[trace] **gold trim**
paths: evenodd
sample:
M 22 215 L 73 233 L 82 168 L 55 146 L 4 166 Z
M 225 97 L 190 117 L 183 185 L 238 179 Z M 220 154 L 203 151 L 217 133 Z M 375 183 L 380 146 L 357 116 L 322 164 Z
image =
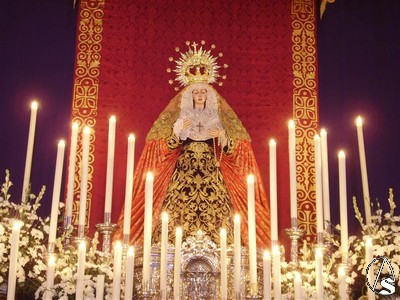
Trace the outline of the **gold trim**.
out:
M 96 1 L 94 0 L 81 0 L 79 10 L 79 26 L 77 34 L 76 59 L 75 73 L 72 106 L 72 121 L 77 121 L 81 128 L 84 126 L 94 127 L 96 123 L 97 110 L 98 106 L 99 77 L 100 71 L 101 45 L 102 37 L 105 0 Z M 82 146 L 81 139 L 79 136 L 77 151 L 77 165 L 74 182 L 74 195 L 73 216 L 72 220 L 73 224 L 77 223 L 79 211 L 79 204 L 81 173 L 81 156 Z M 94 169 L 93 164 L 95 159 L 94 154 L 94 149 L 95 131 L 92 130 L 89 153 L 88 190 L 86 208 L 86 230 L 89 228 L 90 210 L 92 198 L 92 182 Z
M 318 126 L 318 108 L 316 72 L 317 68 L 316 64 L 315 9 L 315 3 L 311 0 L 293 0 L 291 13 L 292 17 L 293 65 L 293 118 L 296 123 L 296 163 L 297 179 L 298 221 L 299 227 L 306 231 L 306 239 L 311 242 L 315 240 L 316 234 L 316 221 L 315 206 L 316 202 L 315 193 L 315 179 L 313 137 Z

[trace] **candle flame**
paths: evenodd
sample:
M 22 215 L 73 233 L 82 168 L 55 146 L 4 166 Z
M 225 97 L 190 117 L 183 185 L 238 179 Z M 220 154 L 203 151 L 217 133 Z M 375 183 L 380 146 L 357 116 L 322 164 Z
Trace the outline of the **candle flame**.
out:
M 293 119 L 289 120 L 288 125 L 289 128 L 294 128 L 295 126 L 295 124 L 293 120 L 291 120 Z
M 162 215 L 162 221 L 167 222 L 168 222 L 169 217 L 167 212 L 163 212 Z
M 272 146 L 276 146 L 276 141 L 274 139 L 270 139 L 269 145 Z
M 128 249 L 127 255 L 130 256 L 134 256 L 135 253 L 134 246 L 130 246 Z
M 338 154 L 338 157 L 341 158 L 345 158 L 346 156 L 344 151 L 342 150 L 340 150 Z
M 372 239 L 371 238 L 367 238 L 365 244 L 366 247 L 372 247 Z
M 135 136 L 132 132 L 131 134 L 129 134 L 128 140 L 130 141 L 134 140 L 132 141 L 135 141 Z
M 280 252 L 279 245 L 274 245 L 273 248 L 273 253 L 277 255 L 280 255 Z
M 318 140 L 319 141 L 320 140 L 320 136 L 316 133 L 314 136 L 314 141 Z
M 267 250 L 265 250 L 263 255 L 264 259 L 270 260 L 271 259 L 270 252 Z
M 343 266 L 339 266 L 338 269 L 338 277 L 343 276 L 347 275 L 346 274 L 345 270 Z
M 325 136 L 327 135 L 327 132 L 323 127 L 320 131 L 321 138 L 323 136 Z
M 301 277 L 300 273 L 296 271 L 295 274 L 295 280 L 299 282 L 301 281 Z
M 84 251 L 86 250 L 86 242 L 85 241 L 81 241 L 79 245 L 79 250 Z
M 122 248 L 122 244 L 121 241 L 118 240 L 118 242 L 117 240 L 114 246 L 114 249 L 121 248 Z
M 20 230 L 20 229 L 24 224 L 23 222 L 19 220 L 15 220 L 13 223 L 13 229 L 16 230 Z
M 358 126 L 362 126 L 363 124 L 363 120 L 361 116 L 358 116 L 356 119 L 356 125 Z
M 55 265 L 56 259 L 55 255 L 53 254 L 49 254 L 48 265 Z
M 111 122 L 115 123 L 116 121 L 116 117 L 113 115 L 112 115 L 109 120 L 110 124 Z
M 249 174 L 247 177 L 247 182 L 250 183 L 254 183 L 255 179 L 254 175 L 253 174 Z
M 315 256 L 318 257 L 316 256 L 321 257 L 322 257 L 322 249 L 318 247 L 319 248 L 316 248 Z
M 226 233 L 227 235 L 226 230 L 225 228 L 221 228 L 220 231 L 220 235 L 226 237 Z
M 84 130 L 84 134 L 89 135 L 91 131 L 90 127 L 89 126 L 85 126 Z
M 33 110 L 37 110 L 38 108 L 38 102 L 34 100 L 33 102 L 32 100 L 31 106 L 32 111 Z
M 181 227 L 177 227 L 176 230 L 176 235 L 182 235 L 182 228 Z
M 63 147 L 65 147 L 65 141 L 64 140 L 60 140 L 58 144 L 58 146 Z
M 78 122 L 74 121 L 76 122 L 73 122 L 72 127 L 73 130 L 77 130 L 79 127 L 79 126 Z
M 153 181 L 154 177 L 152 173 L 153 172 L 148 171 L 150 172 L 147 172 L 146 179 L 148 181 Z
M 234 217 L 234 221 L 235 223 L 239 223 L 241 219 L 240 215 L 236 213 Z

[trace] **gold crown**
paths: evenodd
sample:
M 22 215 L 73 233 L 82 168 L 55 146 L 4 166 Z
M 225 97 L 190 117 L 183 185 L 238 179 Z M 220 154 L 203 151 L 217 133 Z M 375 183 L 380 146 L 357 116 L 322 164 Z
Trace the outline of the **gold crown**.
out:
M 211 49 L 205 51 L 203 48 L 205 41 L 201 41 L 200 49 L 198 44 L 194 42 L 187 41 L 188 50 L 183 54 L 178 47 L 174 48 L 176 52 L 180 53 L 180 57 L 179 60 L 175 60 L 176 66 L 174 71 L 176 74 L 175 82 L 178 82 L 182 86 L 186 86 L 190 84 L 199 82 L 211 84 L 216 83 L 219 78 L 226 79 L 226 75 L 221 76 L 219 73 L 220 66 L 216 64 L 218 57 L 212 56 L 211 51 L 217 47 L 215 45 L 211 45 Z M 170 56 L 169 61 L 173 63 L 174 58 Z M 172 79 L 168 81 L 171 85 L 175 83 Z M 167 70 L 168 73 L 173 72 L 169 67 Z M 223 85 L 222 81 L 218 81 L 218 85 Z M 228 65 L 225 64 L 222 66 L 227 69 Z M 218 56 L 222 57 L 223 53 L 219 53 Z M 175 87 L 175 90 L 179 90 L 179 87 Z

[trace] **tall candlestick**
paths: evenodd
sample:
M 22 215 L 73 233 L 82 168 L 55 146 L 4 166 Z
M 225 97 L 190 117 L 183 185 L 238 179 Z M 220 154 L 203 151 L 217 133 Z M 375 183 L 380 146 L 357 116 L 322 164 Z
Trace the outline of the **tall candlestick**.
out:
M 366 256 L 365 255 L 366 266 L 367 266 L 372 262 L 373 258 L 373 247 L 372 240 L 371 238 L 367 238 L 365 242 L 365 246 Z M 374 268 L 374 264 L 371 264 L 367 274 L 368 278 L 367 279 L 370 285 L 373 284 L 374 280 L 375 280 L 374 275 L 375 273 Z M 369 288 L 368 287 L 367 292 L 368 300 L 374 300 L 375 298 L 375 293 Z
M 271 227 L 271 241 L 278 241 L 278 222 L 277 199 L 277 174 L 276 151 L 276 144 L 275 140 L 271 139 L 269 143 L 269 158 L 270 180 L 270 215 L 271 223 L 270 221 Z
M 61 187 L 62 176 L 65 144 L 65 143 L 62 139 L 58 144 L 58 148 L 57 152 L 56 163 L 55 174 L 53 190 L 52 203 L 51 213 L 50 220 L 50 228 L 48 241 L 49 247 L 49 251 L 51 252 L 55 249 L 50 249 L 52 244 L 56 242 L 56 233 L 58 220 L 59 206 L 60 195 Z
M 302 281 L 301 276 L 299 272 L 295 272 L 294 283 L 294 298 L 295 300 L 299 300 L 303 299 L 302 296 Z
M 235 295 L 240 295 L 241 293 L 241 234 L 241 223 L 240 216 L 239 214 L 235 214 L 234 221 L 234 279 Z
M 179 227 L 176 228 L 175 240 L 175 244 L 174 265 L 174 287 L 173 285 L 174 291 L 174 300 L 179 300 L 180 298 L 180 283 L 181 263 L 181 255 L 182 235 L 182 229 Z
M 255 199 L 254 180 L 254 175 L 248 175 L 247 179 L 248 197 L 248 224 L 249 246 L 249 258 L 250 280 L 250 295 L 257 295 L 257 264 L 256 243 L 256 239 L 255 216 Z
M 347 208 L 347 198 L 346 175 L 346 163 L 345 159 L 346 159 L 344 151 L 339 151 L 338 157 L 339 167 L 339 189 L 340 211 L 340 218 L 341 240 L 341 245 L 342 257 L 343 263 L 347 263 L 348 243 L 348 231 Z
M 317 133 L 314 137 L 315 160 L 315 167 L 316 189 L 316 199 L 317 221 L 317 233 L 319 240 L 322 236 L 324 227 L 323 224 L 323 214 L 322 191 L 322 179 L 321 156 L 321 147 L 320 138 L 318 134 Z M 322 242 L 320 239 L 318 242 Z
M 46 277 L 47 275 L 46 282 L 46 291 L 44 292 L 43 299 L 45 300 L 49 300 L 53 299 L 53 291 L 52 291 L 54 283 L 55 267 L 56 260 L 54 254 L 50 254 L 49 256 L 48 263 L 48 267 Z
M 364 141 L 363 132 L 363 122 L 362 118 L 358 115 L 356 122 L 358 142 L 359 154 L 360 159 L 360 163 L 362 182 L 364 201 L 365 212 L 366 224 L 370 224 L 371 222 L 371 215 L 370 200 L 368 180 L 366 160 Z
M 133 187 L 134 165 L 134 156 L 135 136 L 132 134 L 130 134 L 128 140 L 127 166 L 126 173 L 126 187 L 125 194 L 124 217 L 124 223 L 123 227 L 124 241 L 125 244 L 129 243 L 129 236 L 131 228 L 131 213 L 132 199 Z
M 151 250 L 152 228 L 152 224 L 153 190 L 153 182 L 154 178 L 151 172 L 148 172 L 146 177 L 145 190 L 145 205 L 144 228 L 144 236 L 143 259 L 143 285 L 145 290 L 149 289 L 150 279 L 150 266 Z
M 114 248 L 114 261 L 113 259 L 114 264 L 113 273 L 112 294 L 112 299 L 120 299 L 121 281 L 122 260 L 122 245 L 120 241 L 116 241 Z
M 106 180 L 105 200 L 104 217 L 104 223 L 111 223 L 111 215 L 112 201 L 113 181 L 114 165 L 115 143 L 115 134 L 116 120 L 115 116 L 111 116 L 109 120 L 108 141 L 107 163 Z
M 98 276 L 97 274 L 96 287 L 96 300 L 103 300 L 104 298 L 104 291 L 105 275 L 103 274 L 99 274 Z
M 338 269 L 338 277 L 339 295 L 339 299 L 344 300 L 346 300 L 346 294 L 347 296 L 346 287 L 346 274 L 345 270 L 343 266 L 339 266 Z M 375 300 L 375 297 L 374 298 Z
M 75 176 L 76 158 L 77 146 L 78 132 L 79 126 L 77 122 L 72 123 L 71 136 L 70 153 L 69 157 L 68 176 L 67 183 L 66 208 L 66 217 L 65 226 L 69 226 L 72 220 L 73 197 L 74 193 L 74 182 Z
M 7 300 L 14 300 L 15 298 L 16 282 L 16 275 L 17 265 L 19 250 L 19 242 L 20 230 L 23 225 L 24 224 L 20 221 L 15 220 L 13 224 L 12 232 L 11 237 L 10 243 L 11 243 L 9 259 L 9 268 L 8 281 L 7 296 Z
M 271 257 L 269 251 L 265 250 L 267 251 L 264 251 L 263 260 L 263 299 L 266 300 L 270 300 L 271 298 Z
M 288 143 L 289 147 L 289 160 L 290 182 L 290 203 L 291 215 L 291 219 L 297 219 L 297 202 L 296 179 L 296 152 L 295 129 L 295 125 L 293 120 L 290 120 L 288 125 L 289 135 L 289 139 Z M 294 225 L 298 225 L 296 224 L 291 224 Z
M 76 300 L 83 300 L 84 292 L 84 277 L 85 273 L 86 255 L 86 246 L 85 241 L 81 241 L 79 245 L 78 252 L 78 265 L 77 272 L 76 293 Z
M 322 171 L 322 184 L 323 206 L 323 213 L 325 222 L 331 223 L 330 222 L 331 218 L 330 217 L 330 201 L 329 192 L 330 194 L 329 187 L 329 177 L 328 156 L 327 133 L 326 129 L 321 129 L 320 135 L 321 141 L 321 149 Z
M 90 127 L 85 127 L 83 132 L 82 145 L 82 156 L 81 173 L 80 200 L 79 212 L 78 229 L 78 234 L 79 238 L 83 238 L 84 234 L 84 230 L 86 217 L 86 205 L 87 195 L 88 185 L 87 187 L 88 179 L 89 157 L 90 135 Z
M 321 249 L 319 248 L 317 248 L 315 253 L 316 267 L 316 287 L 317 295 L 316 299 L 319 300 L 323 300 L 324 293 L 323 286 L 323 254 Z
M 222 300 L 226 300 L 227 298 L 227 258 L 226 231 L 225 227 L 220 230 L 220 239 L 221 259 L 221 298 Z
M 23 187 L 21 199 L 25 200 L 26 196 L 26 192 L 28 191 L 30 179 L 33 151 L 36 123 L 38 104 L 35 100 L 31 104 L 31 110 L 30 123 L 28 137 L 27 149 L 26 156 L 25 167 L 24 172 Z
M 161 238 L 160 269 L 160 285 L 161 299 L 165 300 L 167 297 L 166 293 L 167 291 L 167 274 L 168 264 L 167 260 L 168 242 L 168 222 L 169 218 L 167 213 L 163 211 L 162 216 L 162 227 Z
M 274 245 L 273 248 L 273 283 L 274 299 L 281 299 L 281 265 L 280 258 L 281 254 L 278 245 Z
M 125 299 L 132 299 L 133 295 L 133 290 L 134 270 L 134 261 L 135 255 L 133 246 L 129 246 L 127 253 L 126 266 L 125 287 Z

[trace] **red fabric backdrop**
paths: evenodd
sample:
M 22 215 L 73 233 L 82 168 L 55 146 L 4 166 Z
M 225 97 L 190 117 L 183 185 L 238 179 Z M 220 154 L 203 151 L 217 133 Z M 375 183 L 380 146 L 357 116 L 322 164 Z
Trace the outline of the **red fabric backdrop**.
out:
M 218 61 L 230 65 L 226 72 L 227 78 L 223 86 L 216 88 L 236 112 L 251 136 L 253 147 L 263 178 L 266 190 L 269 194 L 268 155 L 268 142 L 271 137 L 277 139 L 278 167 L 278 203 L 280 236 L 283 228 L 289 227 L 289 192 L 287 138 L 287 121 L 293 117 L 293 81 L 291 1 L 140 1 L 123 0 L 104 2 L 102 22 L 100 61 L 98 80 L 99 84 L 95 129 L 90 229 L 103 220 L 107 151 L 107 137 L 108 119 L 113 113 L 117 118 L 117 128 L 112 221 L 116 222 L 124 202 L 127 140 L 129 133 L 133 132 L 136 136 L 136 162 L 142 150 L 146 135 L 156 118 L 176 92 L 167 82 L 173 76 L 165 71 L 172 64 L 167 60 L 171 56 L 176 57 L 175 46 L 186 51 L 185 41 L 206 41 L 206 47 L 214 43 L 217 47 L 212 53 L 223 52 L 223 57 Z

